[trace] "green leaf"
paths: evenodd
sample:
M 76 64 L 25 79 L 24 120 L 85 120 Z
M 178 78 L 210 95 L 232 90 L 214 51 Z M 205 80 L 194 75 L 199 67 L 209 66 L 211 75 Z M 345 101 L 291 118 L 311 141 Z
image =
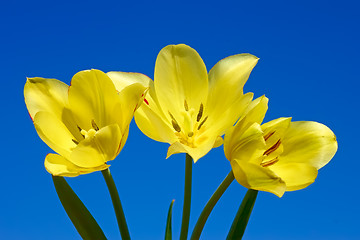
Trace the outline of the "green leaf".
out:
M 63 177 L 53 176 L 53 182 L 59 198 L 64 208 L 76 229 L 83 239 L 88 240 L 102 240 L 106 238 L 102 230 L 99 226 L 96 221 L 88 210 L 82 202 L 71 188 Z
M 246 194 L 243 200 L 235 217 L 227 237 L 226 239 L 229 240 L 238 240 L 242 239 L 244 233 L 249 219 L 257 197 L 258 191 L 256 190 L 249 189 Z
M 173 204 L 175 200 L 172 200 L 172 201 L 169 208 L 167 217 L 167 221 L 165 235 L 165 240 L 172 240 L 172 212 Z

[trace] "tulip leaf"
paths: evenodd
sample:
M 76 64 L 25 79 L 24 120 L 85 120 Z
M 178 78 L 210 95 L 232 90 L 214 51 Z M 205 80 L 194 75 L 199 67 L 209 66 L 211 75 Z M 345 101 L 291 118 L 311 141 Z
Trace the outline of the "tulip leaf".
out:
M 167 218 L 166 228 L 165 235 L 165 240 L 172 240 L 172 212 L 173 204 L 175 200 L 172 200 L 172 201 L 169 208 Z
M 246 194 L 243 200 L 235 217 L 227 237 L 226 240 L 237 240 L 242 239 L 244 233 L 249 219 L 257 197 L 258 191 L 256 190 L 249 189 Z
M 53 176 L 53 181 L 56 191 L 61 202 L 68 216 L 79 233 L 83 239 L 90 240 L 102 240 L 106 238 L 102 230 L 86 207 L 71 188 L 63 177 Z

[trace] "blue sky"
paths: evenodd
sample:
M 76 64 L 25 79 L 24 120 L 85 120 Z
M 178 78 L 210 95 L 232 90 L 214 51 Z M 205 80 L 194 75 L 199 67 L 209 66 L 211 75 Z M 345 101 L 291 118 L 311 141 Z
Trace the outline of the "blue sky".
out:
M 1 123 L 3 135 L 0 142 L 3 149 L 0 183 L 2 194 L 0 201 L 0 239 L 80 239 L 58 200 L 51 178 L 44 168 L 43 163 L 46 154 L 52 151 L 37 135 L 26 109 L 23 98 L 23 87 L 28 76 L 55 78 L 68 83 L 77 71 L 94 68 L 104 71 L 121 71 L 140 72 L 152 77 L 156 57 L 161 48 L 169 44 L 185 43 L 196 49 L 202 57 L 209 70 L 220 59 L 238 53 L 251 53 L 261 58 L 245 86 L 245 92 L 254 92 L 256 96 L 266 95 L 270 99 L 269 108 L 265 121 L 284 116 L 299 120 L 318 121 L 330 127 L 338 137 L 339 149 L 332 161 L 320 171 L 316 182 L 304 190 L 287 193 L 280 199 L 273 194 L 260 192 L 244 239 L 359 239 L 358 218 L 360 213 L 358 188 L 360 163 L 357 143 L 360 133 L 356 123 L 359 118 L 358 92 L 360 76 L 359 69 L 359 4 L 355 1 L 237 1 L 161 2 L 157 1 L 34 1 L 3 1 L 0 5 L 0 52 L 3 92 L 0 96 L 3 108 Z M 151 140 L 141 133 L 133 121 L 128 140 L 122 152 L 112 163 L 111 170 L 118 188 L 133 239 L 163 239 L 167 211 L 171 200 L 175 199 L 173 214 L 174 239 L 180 232 L 185 157 L 182 153 L 165 160 L 168 145 Z M 98 172 L 67 180 L 95 217 L 109 239 L 119 239 L 115 216 L 102 175 Z M 213 150 L 193 166 L 193 197 L 190 227 L 192 229 L 203 206 L 231 168 L 221 147 Z M 246 190 L 235 181 L 215 208 L 203 232 L 203 239 L 224 239 Z

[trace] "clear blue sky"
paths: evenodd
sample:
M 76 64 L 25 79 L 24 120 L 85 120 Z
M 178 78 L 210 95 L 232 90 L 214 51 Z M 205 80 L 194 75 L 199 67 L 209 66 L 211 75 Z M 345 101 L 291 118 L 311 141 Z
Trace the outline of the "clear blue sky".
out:
M 107 72 L 111 70 L 141 72 L 152 77 L 156 57 L 161 48 L 169 44 L 186 43 L 197 50 L 209 69 L 222 58 L 239 53 L 252 53 L 260 58 L 244 90 L 254 92 L 256 96 L 266 95 L 270 100 L 268 113 L 265 120 L 292 116 L 294 120 L 311 120 L 323 123 L 330 127 L 338 137 L 339 149 L 333 160 L 321 170 L 315 183 L 304 190 L 287 193 L 280 199 L 273 194 L 260 192 L 244 239 L 359 239 L 359 174 L 360 164 L 358 143 L 360 134 L 358 125 L 359 113 L 359 59 L 360 47 L 359 23 L 359 4 L 355 1 L 230 1 L 170 2 L 142 1 L 1 1 L 0 6 L 0 50 L 2 93 L 1 141 L 2 151 L 2 170 L 0 176 L 0 239 L 80 239 L 58 200 L 50 175 L 43 169 L 44 158 L 51 150 L 37 135 L 26 109 L 23 98 L 23 87 L 27 77 L 53 77 L 68 83 L 77 71 L 94 68 Z M 125 148 L 112 163 L 111 170 L 117 184 L 133 239 L 163 239 L 167 211 L 171 200 L 175 199 L 173 218 L 175 240 L 180 231 L 184 170 L 184 154 L 179 154 L 165 160 L 168 145 L 151 140 L 141 133 L 133 122 Z M 101 173 L 97 172 L 72 179 L 68 181 L 93 214 L 109 239 L 120 239 L 110 199 Z M 193 167 L 193 199 L 190 225 L 191 229 L 207 200 L 231 168 L 220 147 L 199 160 Z M 246 189 L 234 182 L 215 208 L 203 232 L 203 240 L 224 239 Z

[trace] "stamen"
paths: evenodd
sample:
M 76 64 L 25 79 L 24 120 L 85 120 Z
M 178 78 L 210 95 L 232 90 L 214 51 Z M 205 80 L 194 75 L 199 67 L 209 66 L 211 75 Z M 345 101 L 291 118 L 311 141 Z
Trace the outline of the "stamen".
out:
M 281 143 L 280 138 L 274 145 L 267 150 L 265 151 L 263 155 L 268 155 L 275 151 L 280 145 Z
M 201 119 L 203 112 L 203 105 L 201 102 L 199 112 L 197 116 L 197 121 L 198 123 Z
M 267 167 L 272 165 L 279 161 L 278 157 L 277 157 L 273 159 L 262 163 L 260 165 L 263 167 Z
M 79 144 L 79 142 L 77 140 L 73 139 L 72 140 L 75 144 Z
M 266 141 L 276 132 L 274 131 L 269 133 L 265 136 L 264 137 L 265 142 Z
M 195 134 L 193 132 L 189 132 L 188 135 L 188 137 L 191 137 Z
M 184 107 L 187 112 L 189 110 L 188 105 L 186 100 L 184 100 Z
M 176 121 L 172 114 L 169 112 L 171 111 L 168 112 L 172 120 Z
M 99 128 L 95 122 L 96 121 L 92 120 L 91 123 L 94 130 L 98 131 L 99 129 Z
M 168 112 L 172 120 L 172 125 L 174 129 L 178 132 L 182 131 L 181 130 L 181 129 L 179 125 L 174 117 L 170 112 L 171 111 Z
M 208 116 L 205 117 L 205 118 L 200 124 L 197 129 L 197 130 L 201 130 L 200 129 L 205 122 L 208 118 Z
M 85 138 L 85 136 L 86 135 L 82 134 L 82 130 L 77 124 L 77 127 L 82 137 Z
M 172 121 L 172 125 L 174 129 L 178 132 L 181 132 L 181 128 L 180 127 L 174 119 Z

